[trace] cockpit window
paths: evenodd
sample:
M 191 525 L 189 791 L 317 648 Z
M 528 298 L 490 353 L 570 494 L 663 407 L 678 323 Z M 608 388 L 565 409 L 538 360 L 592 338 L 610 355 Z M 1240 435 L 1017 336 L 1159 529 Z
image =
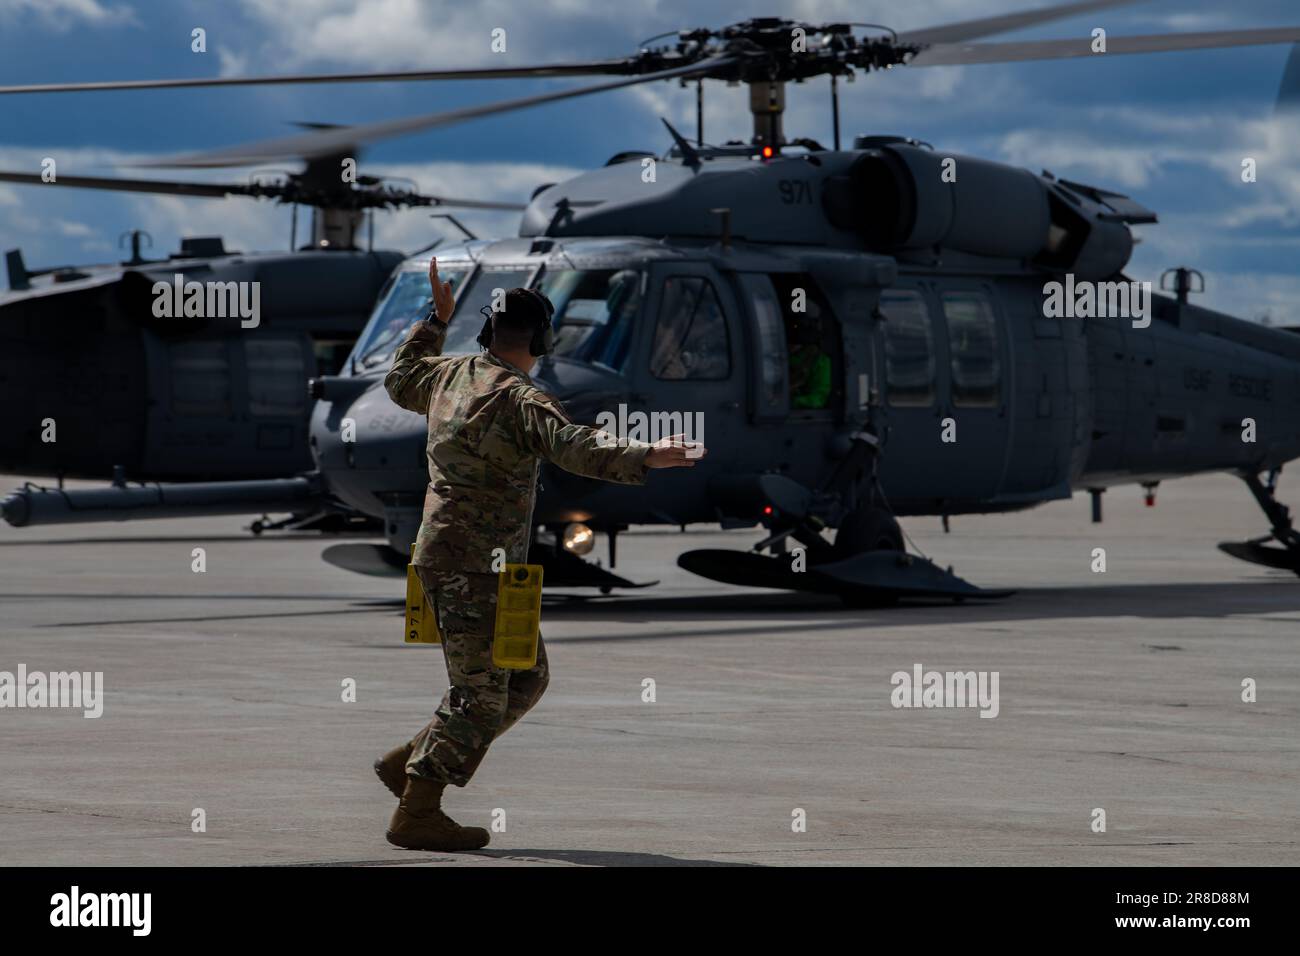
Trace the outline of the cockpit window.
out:
M 627 356 L 635 317 L 641 306 L 642 274 L 635 269 L 605 270 L 547 270 L 538 288 L 554 304 L 555 354 L 579 361 L 600 365 L 615 371 L 621 370 Z
M 634 319 L 641 306 L 642 274 L 635 269 L 607 270 L 555 270 L 546 272 L 538 287 L 555 305 L 555 354 L 620 370 L 628 353 Z M 427 315 L 432 302 L 426 273 L 411 271 L 396 274 L 381 293 L 379 303 L 353 352 L 358 369 L 373 369 L 387 363 L 413 323 Z M 460 289 L 472 267 L 467 264 L 440 266 L 440 276 L 451 284 L 459 299 L 442 354 L 470 354 L 478 350 L 477 337 L 482 327 L 481 308 L 492 305 L 494 291 L 528 285 L 535 270 L 533 266 L 484 265 L 465 289 Z
M 723 380 L 731 376 L 729 335 L 725 316 L 715 288 L 709 280 L 696 276 L 673 275 L 665 277 L 650 363 L 651 372 L 656 378 L 672 380 Z
M 373 368 L 388 361 L 412 324 L 427 315 L 432 303 L 429 281 L 426 272 L 408 271 L 395 274 L 380 295 L 378 304 L 352 353 L 359 368 Z M 441 280 L 451 282 L 453 293 L 458 290 L 469 270 L 468 266 L 439 266 Z
M 483 317 L 479 314 L 482 307 L 493 305 L 494 291 L 499 289 L 503 291 L 522 286 L 527 286 L 535 267 L 499 266 L 483 266 L 475 276 L 459 300 L 443 349 L 443 354 L 472 354 L 479 350 L 477 338 L 483 326 Z

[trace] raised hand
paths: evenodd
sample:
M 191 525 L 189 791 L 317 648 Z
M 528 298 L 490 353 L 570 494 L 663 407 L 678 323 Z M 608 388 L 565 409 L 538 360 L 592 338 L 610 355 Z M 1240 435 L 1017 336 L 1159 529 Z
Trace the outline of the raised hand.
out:
M 450 281 L 442 282 L 439 278 L 436 257 L 431 257 L 428 273 L 436 310 L 436 318 L 445 325 L 450 320 L 455 304 Z

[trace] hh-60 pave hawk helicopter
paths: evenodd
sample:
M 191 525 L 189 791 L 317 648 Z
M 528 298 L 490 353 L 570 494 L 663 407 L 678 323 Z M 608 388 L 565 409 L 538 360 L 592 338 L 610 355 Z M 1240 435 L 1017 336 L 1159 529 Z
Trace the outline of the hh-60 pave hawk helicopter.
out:
M 439 250 L 439 265 L 458 297 L 445 351 L 472 352 L 479 311 L 497 288 L 534 285 L 555 301 L 557 348 L 534 375 L 583 422 L 613 413 L 703 413 L 710 455 L 697 468 L 653 478 L 644 488 L 611 486 L 548 469 L 537 509 L 534 553 L 551 585 L 631 586 L 630 582 L 580 560 L 598 530 L 615 535 L 632 524 L 764 526 L 767 533 L 752 552 L 695 551 L 680 557 L 681 566 L 719 580 L 839 594 L 850 605 L 913 595 L 994 596 L 907 552 L 895 516 L 1008 511 L 1091 490 L 1098 521 L 1102 488 L 1219 470 L 1242 476 L 1272 524 L 1272 537 L 1227 547 L 1239 557 L 1300 572 L 1300 538 L 1273 492 L 1280 466 L 1300 454 L 1300 334 L 1249 323 L 1189 303 L 1194 272 L 1176 270 L 1173 297 L 1153 296 L 1145 328 L 1123 319 L 1062 320 L 1044 309 L 1045 282 L 1123 282 L 1135 224 L 1155 222 L 1155 214 L 1116 192 L 975 158 L 946 156 L 902 137 L 865 136 L 841 150 L 836 117 L 834 149 L 782 135 L 784 83 L 829 74 L 834 107 L 838 77 L 893 66 L 980 63 L 1092 55 L 1091 39 L 972 45 L 968 40 L 1122 2 L 1079 3 L 912 32 L 858 37 L 849 24 L 817 26 L 770 18 L 679 34 L 672 48 L 645 49 L 630 59 L 555 66 L 417 74 L 426 78 L 632 73 L 631 78 L 439 114 L 320 132 L 170 160 L 177 165 L 219 166 L 335 154 L 362 142 L 657 79 L 717 79 L 749 86 L 753 141 L 708 147 L 699 119 L 694 143 L 668 126 L 675 145 L 663 156 L 622 152 L 601 169 L 538 190 L 524 213 L 517 238 Z M 319 470 L 289 481 L 214 484 L 230 493 L 226 505 L 193 501 L 182 486 L 144 486 L 59 494 L 28 489 L 3 502 L 11 524 L 244 511 L 234 496 L 250 487 L 288 511 L 301 507 L 300 495 L 320 494 L 384 520 L 389 547 L 334 556 L 343 567 L 400 571 L 418 524 L 426 480 L 423 419 L 393 406 L 381 384 L 392 350 L 428 302 L 425 256 L 407 261 L 385 292 L 342 375 L 317 378 L 310 439 Z M 1110 38 L 1111 54 L 1298 41 L 1300 27 L 1208 34 Z M 829 392 L 810 403 L 791 396 L 790 340 L 830 358 Z M 801 544 L 807 570 L 796 571 L 789 540 Z M 1257 422 L 1258 441 L 1242 442 L 1242 422 Z M 956 159 L 956 182 L 944 177 L 945 159 Z M 949 418 L 961 440 L 941 440 Z M 807 310 L 790 314 L 802 292 Z
M 9 291 L 0 291 L 0 404 L 32 410 L 17 426 L 0 430 L 0 473 L 100 479 L 119 474 L 135 479 L 247 478 L 291 476 L 312 466 L 307 437 L 309 410 L 306 382 L 315 375 L 337 371 L 367 319 L 383 283 L 408 253 L 372 248 L 375 210 L 442 206 L 511 210 L 523 205 L 434 197 L 363 174 L 345 182 L 340 156 L 314 158 L 301 173 L 271 179 L 257 174 L 246 183 L 205 183 L 62 175 L 46 183 L 42 174 L 0 170 L 0 182 L 210 198 L 248 196 L 294 206 L 290 252 L 227 252 L 220 237 L 187 238 L 176 255 L 148 260 L 141 253 L 142 231 L 131 233 L 131 259 L 116 265 L 28 270 L 19 249 L 7 252 Z M 177 276 L 206 290 L 257 289 L 257 314 L 251 319 L 235 313 L 155 317 L 155 282 L 175 286 Z M 312 209 L 309 241 L 297 248 L 297 207 Z M 371 228 L 369 248 L 358 248 L 358 233 L 368 216 Z M 54 422 L 56 441 L 43 440 L 47 420 Z

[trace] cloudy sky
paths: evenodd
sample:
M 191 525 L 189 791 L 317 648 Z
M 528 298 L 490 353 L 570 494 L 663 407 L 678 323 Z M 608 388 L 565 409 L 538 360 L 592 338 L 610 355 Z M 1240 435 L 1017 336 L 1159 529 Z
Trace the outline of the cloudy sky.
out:
M 1243 316 L 1299 325 L 1300 116 L 1276 120 L 1273 108 L 1289 47 L 1274 46 L 1038 63 L 894 70 L 842 87 L 841 116 L 846 137 L 859 132 L 913 135 L 945 151 L 988 157 L 1126 192 L 1159 212 L 1162 223 L 1143 229 L 1129 272 L 1154 281 L 1165 267 L 1187 263 L 1206 274 L 1205 303 Z M 782 16 L 809 22 L 874 21 L 902 30 L 1040 6 L 1047 0 L 806 0 L 752 4 L 727 0 L 663 0 L 629 3 L 604 0 L 148 0 L 0 0 L 0 84 L 196 76 L 410 69 L 536 63 L 629 55 L 648 37 L 676 29 L 724 25 L 755 16 Z M 129 167 L 149 157 L 289 134 L 294 121 L 356 123 L 441 110 L 583 83 L 576 80 L 340 85 L 0 96 L 0 169 L 39 172 L 42 157 L 54 157 L 63 175 L 159 175 Z M 428 193 L 523 201 L 535 186 L 602 163 L 620 149 L 666 149 L 660 115 L 693 131 L 693 92 L 662 82 L 478 121 L 383 143 L 364 154 L 364 171 L 413 179 Z M 112 261 L 122 232 L 141 227 L 153 235 L 155 252 L 175 250 L 180 235 L 221 234 L 236 249 L 281 249 L 289 244 L 289 213 L 265 201 L 185 199 L 0 184 L 0 250 L 20 246 L 32 266 Z M 996 39 L 1086 36 L 1099 25 L 1111 35 L 1300 25 L 1296 0 L 1150 0 L 1125 10 L 1088 15 Z M 789 89 L 786 134 L 831 142 L 828 84 L 822 79 Z M 706 85 L 706 139 L 715 142 L 750 136 L 744 90 Z M 379 217 L 377 243 L 407 250 L 426 245 L 450 228 L 416 210 Z M 481 234 L 514 234 L 517 219 L 467 212 L 461 217 Z M 243 181 L 248 171 L 232 170 L 172 177 Z M 494 28 L 506 29 L 507 53 L 494 55 L 488 44 Z M 1257 160 L 1258 182 L 1241 182 L 1242 158 Z M 191 52 L 191 30 L 206 29 L 208 52 Z

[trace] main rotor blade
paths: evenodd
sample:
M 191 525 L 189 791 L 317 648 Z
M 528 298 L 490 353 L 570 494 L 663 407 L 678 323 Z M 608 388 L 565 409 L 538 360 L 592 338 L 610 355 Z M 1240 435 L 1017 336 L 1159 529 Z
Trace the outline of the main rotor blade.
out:
M 952 43 L 969 40 L 1114 7 L 1130 5 L 1146 0 L 1082 0 L 1077 2 L 1003 15 L 977 19 L 901 33 L 898 37 L 898 43 L 920 43 L 927 44 Z
M 707 73 L 735 62 L 735 57 L 723 56 L 711 58 L 689 65 L 599 84 L 419 116 L 351 126 L 342 129 L 312 132 L 213 151 L 180 155 L 138 165 L 149 167 L 176 167 L 195 168 L 251 165 L 297 158 L 310 159 L 347 155 L 360 145 L 429 129 L 443 127 L 473 119 L 648 82 Z
M 1300 43 L 1292 46 L 1291 52 L 1288 57 L 1280 84 L 1274 111 L 1275 115 L 1286 115 L 1292 118 L 1300 109 Z
M 1131 54 L 1294 42 L 1300 40 L 1300 26 L 1236 31 L 1117 37 L 1106 38 L 1106 53 L 1093 53 L 1091 36 L 1062 40 L 1050 40 L 981 44 L 942 44 L 927 48 L 907 62 L 912 66 L 933 66 L 996 63 L 1084 57 L 1103 57 L 1114 54 Z
M 45 182 L 40 174 L 0 171 L 0 181 L 49 186 L 57 186 L 117 191 L 168 194 L 212 198 L 220 198 L 230 195 L 248 194 L 251 190 L 246 184 L 214 184 L 177 182 L 154 180 L 59 175 L 54 181 Z
M 410 206 L 453 207 L 471 209 L 509 211 L 522 211 L 528 207 L 524 204 L 481 200 L 453 199 L 438 196 L 420 195 L 414 198 L 418 201 L 407 202 Z
M 150 80 L 78 82 L 0 86 L 0 94 L 77 92 L 146 89 L 329 83 L 518 78 L 617 74 L 630 69 L 627 61 L 622 59 L 576 63 L 475 69 L 319 74 L 304 74 L 272 76 L 200 78 L 181 78 Z
M 277 191 L 275 186 L 258 187 L 248 184 L 218 184 L 181 182 L 158 180 L 60 175 L 55 181 L 45 182 L 40 174 L 12 172 L 0 170 L 0 181 L 26 184 L 127 192 L 176 195 L 205 198 L 221 198 L 232 195 L 274 195 Z M 526 204 L 483 200 L 459 199 L 415 193 L 403 193 L 393 198 L 397 204 L 415 207 L 446 207 L 515 212 L 525 210 Z

